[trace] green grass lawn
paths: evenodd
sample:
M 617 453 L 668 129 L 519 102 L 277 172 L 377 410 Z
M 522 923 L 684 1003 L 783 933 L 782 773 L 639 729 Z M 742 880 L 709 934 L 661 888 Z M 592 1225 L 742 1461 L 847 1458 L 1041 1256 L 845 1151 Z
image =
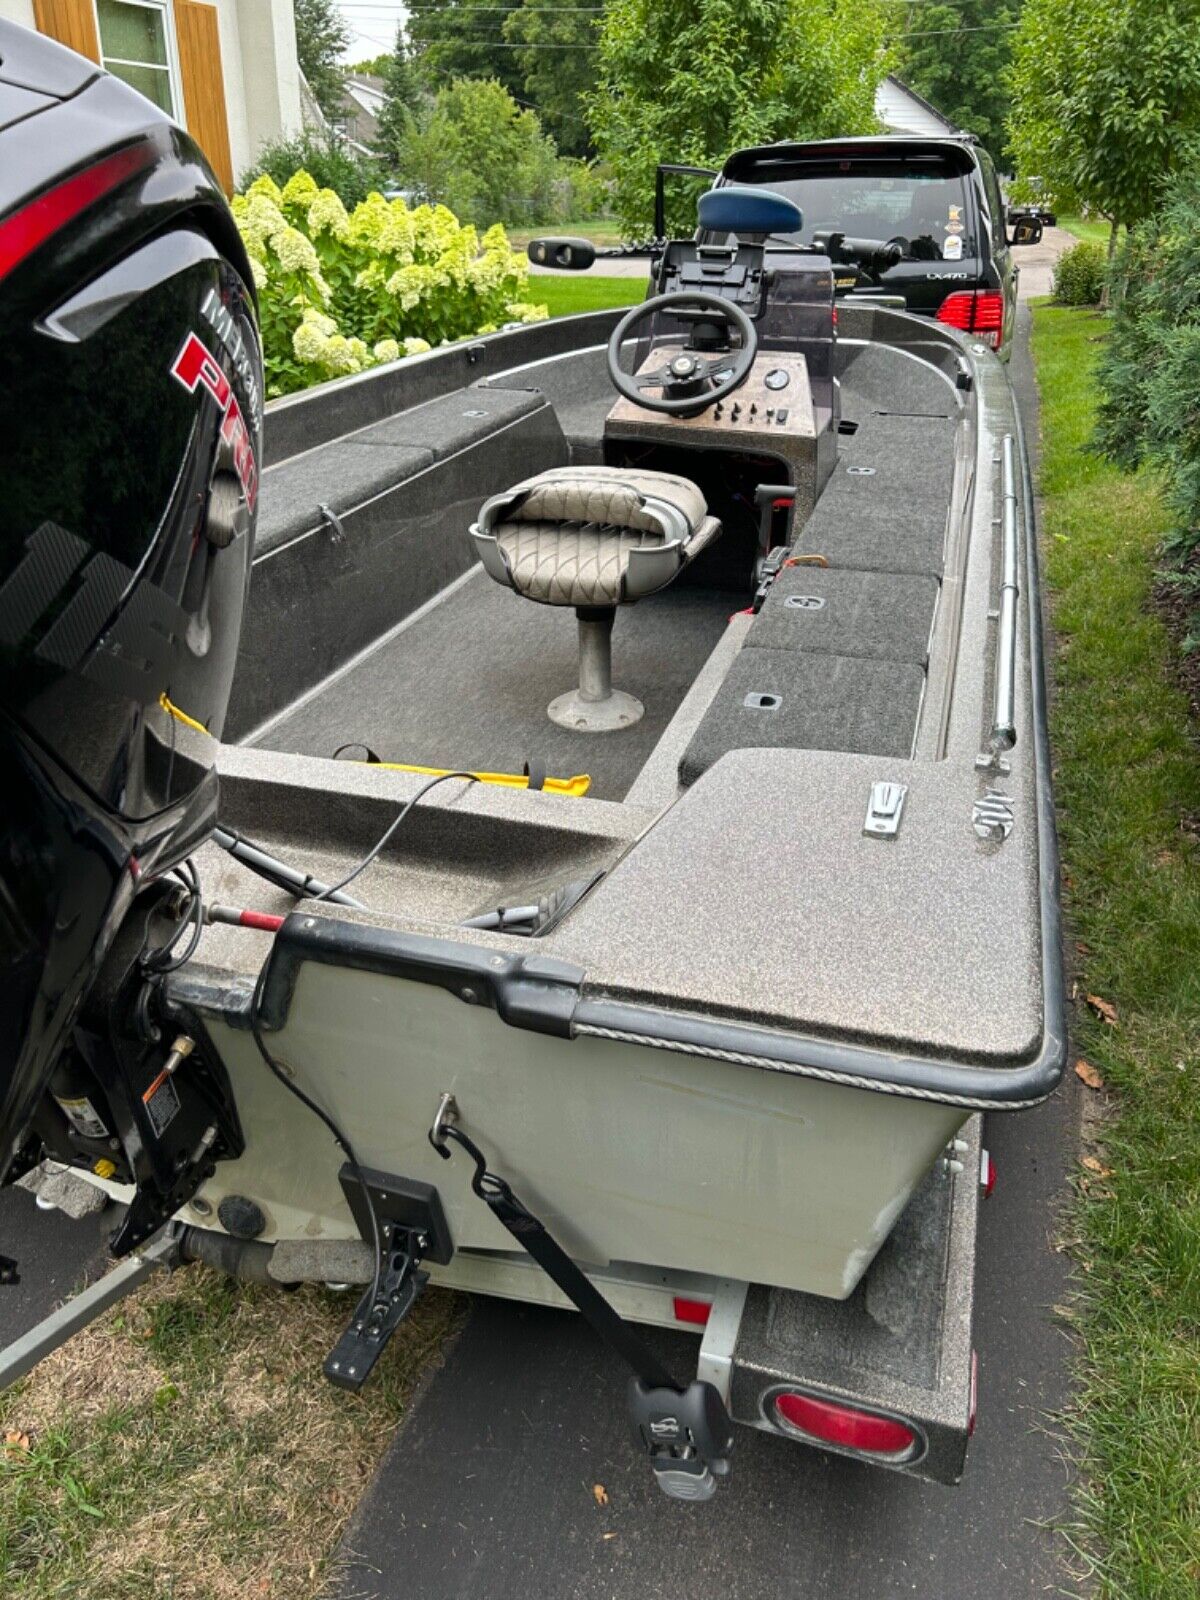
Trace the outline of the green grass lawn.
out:
M 648 262 L 647 276 L 634 278 L 599 276 L 588 274 L 567 275 L 531 274 L 528 281 L 527 298 L 532 304 L 546 304 L 552 317 L 632 305 L 645 298 L 648 278 Z
M 0 1594 L 7 1600 L 315 1600 L 327 1592 L 335 1546 L 407 1407 L 414 1384 L 430 1368 L 461 1317 L 461 1302 L 446 1293 L 426 1294 L 389 1346 L 371 1383 L 357 1396 L 333 1388 L 321 1376 L 321 1363 L 342 1329 L 353 1300 L 309 1286 L 289 1296 L 194 1267 L 153 1281 L 65 1344 L 0 1399 Z
M 1076 216 L 1067 216 L 1059 215 L 1058 225 L 1079 239 L 1099 243 L 1107 247 L 1110 231 L 1110 223 L 1104 219 L 1086 219 Z
M 1157 545 L 1169 526 L 1153 478 L 1126 476 L 1088 451 L 1096 402 L 1094 367 L 1105 324 L 1095 313 L 1038 305 L 1034 312 L 1034 350 L 1042 396 L 1044 535 L 1056 639 L 1053 733 L 1067 912 L 1079 985 L 1073 1043 L 1105 1081 L 1102 1090 L 1086 1090 L 1095 1144 L 1079 1172 L 1070 1230 L 1079 1273 L 1072 1320 L 1079 1333 L 1079 1392 L 1070 1423 L 1080 1462 L 1078 1538 L 1102 1600 L 1196 1600 L 1200 1585 L 1200 757 L 1189 731 L 1184 696 L 1169 678 L 1174 646 L 1150 607 Z M 1116 1006 L 1116 1025 L 1103 1023 L 1086 999 L 1091 994 Z
M 546 235 L 565 236 L 587 239 L 598 246 L 613 246 L 623 242 L 622 230 L 613 218 L 557 223 L 537 228 L 505 228 L 512 247 L 523 251 L 532 238 Z

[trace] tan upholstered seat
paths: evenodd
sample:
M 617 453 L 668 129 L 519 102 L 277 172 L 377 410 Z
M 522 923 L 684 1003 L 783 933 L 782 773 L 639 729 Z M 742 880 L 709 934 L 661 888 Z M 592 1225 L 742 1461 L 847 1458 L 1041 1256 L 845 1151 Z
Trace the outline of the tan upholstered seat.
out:
M 609 607 L 636 600 L 665 586 L 720 530 L 695 484 L 670 474 L 595 466 L 554 468 L 486 501 L 471 532 L 485 568 L 492 577 L 538 603 L 579 607 Z
M 547 711 L 553 721 L 577 731 L 608 732 L 632 725 L 644 714 L 640 700 L 611 687 L 611 635 L 616 608 L 663 589 L 721 531 L 698 488 L 688 480 L 667 473 L 595 466 L 553 468 L 487 500 L 470 532 L 487 574 L 538 604 L 575 607 L 579 624 L 580 688 L 554 698 Z

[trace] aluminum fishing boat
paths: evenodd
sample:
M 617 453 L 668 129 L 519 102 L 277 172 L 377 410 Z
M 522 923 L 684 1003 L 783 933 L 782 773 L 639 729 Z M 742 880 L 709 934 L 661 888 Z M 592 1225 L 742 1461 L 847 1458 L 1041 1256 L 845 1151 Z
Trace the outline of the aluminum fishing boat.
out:
M 44 1106 L 38 1129 L 52 1159 L 129 1204 L 117 1245 L 138 1260 L 166 1224 L 179 1252 L 283 1283 L 312 1279 L 371 1286 L 326 1369 L 337 1382 L 360 1382 L 422 1282 L 581 1308 L 616 1347 L 639 1321 L 701 1332 L 697 1377 L 677 1406 L 719 1404 L 672 1436 L 662 1404 L 634 1412 L 664 1488 L 701 1498 L 725 1465 L 724 1417 L 944 1480 L 958 1478 L 974 1406 L 969 1317 L 983 1114 L 1034 1107 L 1054 1089 L 1065 1061 L 1055 843 L 1043 692 L 1034 507 L 1020 421 L 1003 362 L 980 340 L 868 294 L 837 299 L 829 256 L 784 242 L 800 225 L 790 200 L 728 182 L 701 198 L 697 235 L 655 249 L 646 300 L 634 308 L 507 330 L 268 405 L 250 602 L 221 746 L 219 832 L 193 855 L 196 887 L 182 909 L 205 929 L 188 961 L 156 982 L 148 1012 L 105 1042 L 122 1071 L 98 1069 L 93 1126 Z M 210 761 L 212 740 L 194 706 L 168 701 L 175 758 Z M 121 1077 L 137 1087 L 126 1113 L 102 1091 Z M 544 240 L 533 253 L 570 263 L 570 244 Z

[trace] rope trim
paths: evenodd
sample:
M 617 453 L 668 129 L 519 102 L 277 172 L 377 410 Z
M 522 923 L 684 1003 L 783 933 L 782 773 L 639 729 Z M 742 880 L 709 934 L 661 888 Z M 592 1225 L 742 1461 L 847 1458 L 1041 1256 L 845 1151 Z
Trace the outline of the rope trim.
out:
M 998 1102 L 993 1099 L 982 1099 L 946 1094 L 913 1086 L 888 1083 L 877 1078 L 838 1072 L 802 1064 L 788 1064 L 753 1054 L 668 1040 L 585 1024 L 577 1024 L 574 1029 L 575 1034 L 649 1047 L 792 1075 L 814 1078 L 831 1084 L 847 1086 L 895 1096 L 922 1100 L 982 1111 L 1026 1109 L 1041 1104 L 1045 1096 L 1027 1100 Z

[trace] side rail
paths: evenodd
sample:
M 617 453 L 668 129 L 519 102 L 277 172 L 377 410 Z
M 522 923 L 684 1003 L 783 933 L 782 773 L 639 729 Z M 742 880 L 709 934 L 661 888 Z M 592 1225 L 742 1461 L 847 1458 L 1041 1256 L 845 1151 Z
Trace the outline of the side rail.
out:
M 980 767 L 999 767 L 1002 753 L 1011 749 L 1016 744 L 1015 697 L 1018 602 L 1019 598 L 1018 561 L 1019 528 L 1015 441 L 1012 435 L 1004 435 L 1001 454 L 1002 534 L 1001 574 L 995 648 L 993 703 L 988 747 L 979 758 Z

